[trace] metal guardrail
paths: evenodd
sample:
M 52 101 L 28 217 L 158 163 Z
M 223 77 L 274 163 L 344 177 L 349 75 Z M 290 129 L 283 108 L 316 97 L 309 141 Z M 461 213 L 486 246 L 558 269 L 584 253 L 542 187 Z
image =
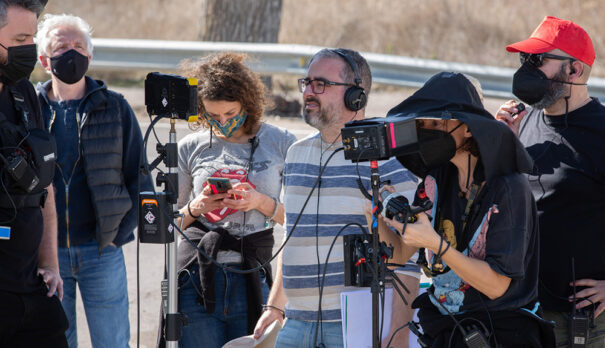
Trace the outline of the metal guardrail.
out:
M 183 59 L 199 57 L 214 53 L 225 51 L 243 52 L 255 58 L 250 63 L 251 68 L 261 74 L 285 73 L 303 76 L 306 72 L 306 66 L 311 57 L 323 47 L 316 46 L 285 44 L 207 42 L 151 40 L 113 39 L 98 38 L 93 40 L 94 50 L 92 68 L 113 69 L 160 70 L 175 70 Z M 421 59 L 391 55 L 371 53 L 362 53 L 372 68 L 373 82 L 391 85 L 419 88 L 431 76 L 442 71 L 456 71 L 474 76 L 481 82 L 484 94 L 489 97 L 508 98 L 512 97 L 511 88 L 514 69 L 489 66 Z M 589 81 L 589 90 L 591 95 L 605 102 L 605 79 L 592 77 Z

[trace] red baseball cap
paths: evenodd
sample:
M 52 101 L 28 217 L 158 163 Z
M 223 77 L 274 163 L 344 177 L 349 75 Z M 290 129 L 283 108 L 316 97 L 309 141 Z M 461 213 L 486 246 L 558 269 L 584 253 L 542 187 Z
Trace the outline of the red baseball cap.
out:
M 559 49 L 579 60 L 592 67 L 595 57 L 595 52 L 592 41 L 584 29 L 573 22 L 550 16 L 547 16 L 531 35 L 528 39 L 508 45 L 505 49 L 509 52 L 522 52 L 535 54 L 548 52 L 554 49 Z

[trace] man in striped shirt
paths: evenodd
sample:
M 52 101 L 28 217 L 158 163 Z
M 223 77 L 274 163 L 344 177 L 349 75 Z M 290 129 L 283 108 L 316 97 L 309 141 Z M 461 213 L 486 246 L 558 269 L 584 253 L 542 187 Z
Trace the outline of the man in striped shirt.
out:
M 333 50 L 323 49 L 312 58 L 307 77 L 299 80 L 299 87 L 303 95 L 304 104 L 303 117 L 308 124 L 320 131 L 296 142 L 289 149 L 284 170 L 284 204 L 286 212 L 286 233 L 291 236 L 278 260 L 277 273 L 263 315 L 256 326 L 255 337 L 260 336 L 268 324 L 276 320 L 282 320 L 284 311 L 288 320 L 279 334 L 276 347 L 315 347 L 322 344 L 326 347 L 343 347 L 341 316 L 340 293 L 349 290 L 344 285 L 344 264 L 342 234 L 362 233 L 359 227 L 351 226 L 344 229 L 335 241 L 336 235 L 347 224 L 356 223 L 367 229 L 364 207 L 368 202 L 361 193 L 356 181 L 357 177 L 356 164 L 344 159 L 343 151 L 336 151 L 342 147 L 340 132 L 346 122 L 365 118 L 365 106 L 371 86 L 371 72 L 366 60 L 356 51 L 344 49 Z M 396 159 L 379 162 L 380 180 L 389 180 L 397 191 L 415 191 L 417 178 L 401 166 Z M 419 271 L 412 266 L 412 271 L 400 276 L 412 292 L 411 297 L 415 297 L 418 287 Z M 370 172 L 369 163 L 359 163 L 359 172 L 364 185 L 368 190 L 370 186 Z M 412 311 L 408 307 L 405 313 L 394 313 L 391 333 L 395 330 L 398 322 L 410 321 Z M 407 336 L 398 334 L 399 342 L 396 346 L 406 346 Z M 322 176 L 304 208 L 305 203 L 318 176 Z M 325 264 L 326 271 L 321 299 L 320 290 Z

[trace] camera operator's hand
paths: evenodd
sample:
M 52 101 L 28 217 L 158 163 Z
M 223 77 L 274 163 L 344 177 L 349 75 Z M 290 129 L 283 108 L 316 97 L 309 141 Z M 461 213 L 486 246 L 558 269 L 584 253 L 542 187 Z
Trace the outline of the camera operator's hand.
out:
M 516 114 L 519 110 L 515 107 L 520 103 L 514 100 L 510 100 L 503 104 L 500 108 L 496 114 L 495 118 L 500 121 L 508 125 L 511 130 L 518 136 L 521 120 L 528 114 L 528 110 L 524 110 L 520 113 Z
M 583 286 L 588 287 L 576 293 L 576 298 L 587 298 L 591 301 L 585 300 L 581 301 L 576 304 L 576 309 L 593 306 L 592 305 L 600 302 L 600 305 L 595 309 L 594 316 L 595 318 L 602 313 L 605 309 L 605 280 L 584 279 L 576 280 L 576 286 Z M 574 284 L 570 283 L 570 287 Z M 572 298 L 570 295 L 570 301 Z
M 436 252 L 439 247 L 440 239 L 438 235 L 433 228 L 430 221 L 425 213 L 419 213 L 417 222 L 407 224 L 405 231 L 402 231 L 403 227 L 403 223 L 397 221 L 392 219 L 384 219 L 387 224 L 402 232 L 402 237 L 403 241 L 406 245 L 418 248 L 427 248 Z
M 283 327 L 283 320 L 284 322 L 283 314 L 279 311 L 273 308 L 267 308 L 262 314 L 257 323 L 254 330 L 254 339 L 259 339 L 263 334 L 268 326 L 272 324 L 277 319 Z
M 223 200 L 230 195 L 226 193 L 212 194 L 211 188 L 207 185 L 203 190 L 202 193 L 192 200 L 189 204 L 190 210 L 194 215 L 198 215 L 205 214 L 216 209 L 224 208 Z
M 272 213 L 274 206 L 274 200 L 271 198 L 257 191 L 247 182 L 241 182 L 234 185 L 233 188 L 227 191 L 228 197 L 223 200 L 223 204 L 228 208 L 240 210 L 245 212 L 256 209 L 260 211 L 263 206 L 269 205 L 268 210 Z
M 63 297 L 63 281 L 60 276 L 59 271 L 50 267 L 38 267 L 38 274 L 41 275 L 48 288 L 47 296 L 52 297 L 56 293 L 61 301 Z

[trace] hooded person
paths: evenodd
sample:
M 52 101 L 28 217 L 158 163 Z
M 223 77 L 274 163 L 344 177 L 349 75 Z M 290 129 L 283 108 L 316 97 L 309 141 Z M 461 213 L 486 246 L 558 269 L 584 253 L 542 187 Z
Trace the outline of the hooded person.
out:
M 549 347 L 553 341 L 552 328 L 538 316 L 537 294 L 539 245 L 537 239 L 537 223 L 535 202 L 524 173 L 531 169 L 532 162 L 527 152 L 510 129 L 498 121 L 483 107 L 477 90 L 470 80 L 460 73 L 442 72 L 430 78 L 420 90 L 389 111 L 387 117 L 416 120 L 419 149 L 416 153 L 396 157 L 402 164 L 424 180 L 419 186 L 433 203 L 432 209 L 425 214 L 419 214 L 416 222 L 404 225 L 398 221 L 384 218 L 386 223 L 402 233 L 402 237 L 389 238 L 404 259 L 418 250 L 420 264 L 427 275 L 433 278 L 433 285 L 413 302 L 413 307 L 419 309 L 418 316 L 425 335 L 421 338 L 432 347 L 465 346 L 465 338 L 477 331 L 491 345 Z M 414 205 L 421 205 L 421 195 L 417 194 Z

